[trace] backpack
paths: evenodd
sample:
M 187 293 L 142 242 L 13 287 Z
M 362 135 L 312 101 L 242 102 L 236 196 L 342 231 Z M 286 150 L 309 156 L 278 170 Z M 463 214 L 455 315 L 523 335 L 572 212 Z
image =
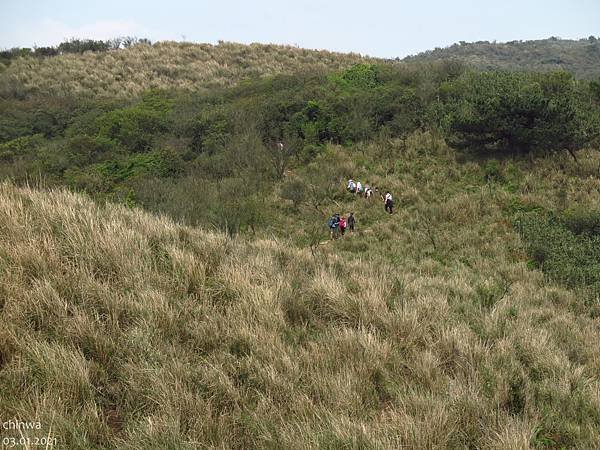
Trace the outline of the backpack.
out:
M 328 222 L 328 227 L 331 228 L 335 228 L 335 219 L 332 217 L 331 217 Z

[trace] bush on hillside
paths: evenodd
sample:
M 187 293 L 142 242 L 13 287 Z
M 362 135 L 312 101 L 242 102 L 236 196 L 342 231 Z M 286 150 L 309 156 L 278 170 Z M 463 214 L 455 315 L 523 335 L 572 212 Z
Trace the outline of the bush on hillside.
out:
M 150 150 L 153 140 L 154 135 L 167 131 L 167 122 L 164 114 L 148 108 L 138 107 L 132 107 L 112 111 L 102 116 L 99 120 L 100 129 L 99 134 L 104 137 L 117 141 L 127 149 L 132 152 L 142 152 Z
M 286 181 L 282 184 L 281 191 L 281 198 L 292 201 L 294 208 L 297 209 L 300 204 L 305 200 L 306 196 L 306 184 L 300 179 L 291 179 Z
M 231 125 L 228 118 L 225 114 L 218 112 L 212 113 L 206 113 L 198 116 L 189 126 L 189 132 L 191 136 L 190 148 L 195 153 L 207 153 L 211 155 L 215 154 L 217 151 L 222 150 L 231 137 Z
M 356 64 L 342 73 L 331 76 L 332 81 L 343 89 L 365 89 L 372 88 L 379 84 L 379 69 L 377 65 L 373 64 Z
M 563 215 L 549 214 L 534 212 L 523 214 L 517 220 L 517 227 L 524 240 L 533 263 L 553 279 L 572 288 L 589 288 L 596 295 L 600 295 L 600 212 L 585 212 L 572 210 Z
M 183 172 L 184 162 L 176 152 L 168 149 L 160 149 L 149 152 L 135 154 L 120 158 L 107 160 L 81 168 L 75 167 L 73 163 L 61 168 L 65 170 L 64 177 L 66 182 L 69 186 L 92 193 L 97 192 L 108 192 L 119 187 L 131 179 L 140 178 L 169 177 L 177 177 Z
M 562 220 L 563 223 L 569 230 L 577 235 L 586 235 L 589 237 L 600 236 L 600 211 L 581 208 L 571 208 L 563 213 Z
M 96 52 L 100 52 L 109 50 L 110 46 L 108 41 L 97 40 L 87 39 L 81 39 L 73 38 L 63 42 L 58 46 L 58 52 L 69 53 L 83 53 L 87 51 Z
M 7 162 L 11 162 L 20 157 L 24 156 L 28 153 L 31 152 L 44 141 L 43 136 L 39 134 L 36 134 L 31 136 L 26 136 L 17 138 L 4 143 L 0 144 L 0 161 Z

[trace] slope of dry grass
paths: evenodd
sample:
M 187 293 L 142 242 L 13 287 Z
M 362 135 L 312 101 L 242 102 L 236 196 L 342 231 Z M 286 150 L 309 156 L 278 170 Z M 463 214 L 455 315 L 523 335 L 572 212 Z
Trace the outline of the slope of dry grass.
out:
M 356 252 L 361 240 L 354 238 L 323 247 L 316 258 L 284 241 L 261 239 L 252 242 L 178 225 L 169 220 L 119 206 L 99 207 L 82 196 L 62 191 L 44 192 L 3 184 L 0 188 L 0 319 L 0 419 L 40 420 L 42 431 L 23 431 L 26 436 L 55 436 L 59 447 L 78 448 L 476 448 L 593 447 L 600 439 L 600 359 L 598 318 L 586 311 L 576 294 L 546 281 L 540 272 L 528 270 L 520 241 L 501 213 L 507 194 L 487 188 L 452 190 L 452 180 L 474 176 L 476 163 L 457 164 L 424 154 L 420 156 L 421 170 L 390 176 L 397 193 L 398 214 L 376 226 L 364 242 L 378 251 Z M 551 163 L 528 175 L 522 196 L 547 202 L 554 177 L 545 178 Z M 570 177 L 573 189 L 598 189 L 597 177 Z M 443 198 L 429 205 L 438 182 L 448 185 Z M 597 153 L 582 156 L 581 167 L 596 167 Z M 388 247 L 396 260 L 379 257 Z M 427 207 L 431 230 L 423 229 Z M 410 146 L 418 157 L 419 141 Z M 19 433 L 3 430 L 5 436 Z
M 205 87 L 234 84 L 243 79 L 272 74 L 306 71 L 323 71 L 338 70 L 366 60 L 358 54 L 345 54 L 326 51 L 309 50 L 288 46 L 252 44 L 246 45 L 225 42 L 218 45 L 169 42 L 160 42 L 153 45 L 137 45 L 130 48 L 100 53 L 67 54 L 39 59 L 29 57 L 15 59 L 9 67 L 0 74 L 0 96 L 6 97 L 36 94 L 47 95 L 87 95 L 111 98 L 136 96 L 150 88 L 165 88 L 200 89 Z

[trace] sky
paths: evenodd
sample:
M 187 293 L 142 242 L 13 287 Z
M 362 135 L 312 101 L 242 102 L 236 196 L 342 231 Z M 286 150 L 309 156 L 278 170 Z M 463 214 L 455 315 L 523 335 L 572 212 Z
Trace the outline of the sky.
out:
M 444 47 L 460 41 L 499 41 L 541 39 L 553 36 L 569 39 L 586 38 L 591 35 L 600 36 L 600 0 L 395 0 L 344 0 L 297 0 L 291 3 L 280 0 L 179 0 L 147 1 L 107 0 L 88 2 L 81 0 L 0 0 L 0 15 L 2 22 L 0 29 L 0 48 L 25 47 L 56 45 L 68 38 L 108 39 L 120 36 L 148 37 L 151 41 L 168 40 L 216 43 L 220 40 L 244 43 L 256 42 L 295 45 L 303 48 L 350 52 L 388 58 L 402 57 L 438 47 Z

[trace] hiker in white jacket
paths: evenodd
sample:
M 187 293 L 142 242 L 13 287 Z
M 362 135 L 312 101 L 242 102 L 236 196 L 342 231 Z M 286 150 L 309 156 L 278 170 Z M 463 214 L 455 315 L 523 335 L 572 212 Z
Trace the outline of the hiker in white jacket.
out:
M 392 194 L 388 191 L 387 191 L 384 198 L 384 210 L 390 214 L 394 213 L 393 212 L 393 203 Z

